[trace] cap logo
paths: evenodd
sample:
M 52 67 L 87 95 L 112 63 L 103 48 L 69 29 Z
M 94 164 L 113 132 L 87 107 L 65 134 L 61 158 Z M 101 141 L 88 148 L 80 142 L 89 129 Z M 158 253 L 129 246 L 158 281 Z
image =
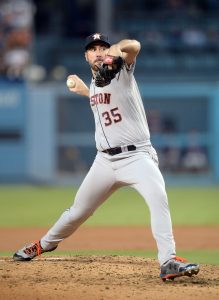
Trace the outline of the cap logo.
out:
M 101 39 L 100 34 L 97 33 L 93 35 L 93 39 L 96 40 L 97 39 Z
M 91 45 L 98 43 L 98 44 L 100 43 L 106 45 L 106 47 L 110 47 L 110 42 L 108 41 L 108 37 L 100 33 L 95 33 L 91 35 L 86 38 L 85 43 L 85 50 L 87 51 Z M 0 1 L 1 3 L 1 0 Z

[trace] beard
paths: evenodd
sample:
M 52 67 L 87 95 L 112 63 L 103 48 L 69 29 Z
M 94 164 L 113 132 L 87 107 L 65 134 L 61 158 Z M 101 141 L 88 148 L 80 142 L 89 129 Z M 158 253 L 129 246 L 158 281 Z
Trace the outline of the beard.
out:
M 90 65 L 91 69 L 95 72 L 97 72 L 101 66 L 103 62 L 103 60 L 101 59 L 97 59 L 99 60 L 95 60 L 92 64 L 91 62 Z

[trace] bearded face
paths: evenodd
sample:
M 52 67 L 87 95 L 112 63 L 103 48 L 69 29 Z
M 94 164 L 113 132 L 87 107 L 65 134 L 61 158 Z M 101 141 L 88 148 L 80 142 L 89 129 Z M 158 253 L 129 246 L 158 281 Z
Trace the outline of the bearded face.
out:
M 97 72 L 99 67 L 101 66 L 104 59 L 107 54 L 109 49 L 106 45 L 102 44 L 95 44 L 90 47 L 89 47 L 85 53 L 85 57 L 93 72 Z

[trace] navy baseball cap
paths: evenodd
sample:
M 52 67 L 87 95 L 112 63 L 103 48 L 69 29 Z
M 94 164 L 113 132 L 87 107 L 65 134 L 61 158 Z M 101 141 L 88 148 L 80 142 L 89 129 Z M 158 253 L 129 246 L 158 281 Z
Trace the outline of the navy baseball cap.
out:
M 85 45 L 85 50 L 86 50 L 93 44 L 98 43 L 100 42 L 104 44 L 108 47 L 110 47 L 110 43 L 108 38 L 109 37 L 100 33 L 95 33 L 91 35 L 86 38 Z

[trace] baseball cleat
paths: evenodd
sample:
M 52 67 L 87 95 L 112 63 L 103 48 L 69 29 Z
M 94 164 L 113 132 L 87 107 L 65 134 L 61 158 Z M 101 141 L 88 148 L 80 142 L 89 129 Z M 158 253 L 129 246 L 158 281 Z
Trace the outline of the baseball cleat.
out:
M 46 252 L 50 252 L 56 249 L 58 247 L 55 247 L 49 250 L 44 250 L 41 246 L 40 241 L 37 241 L 32 243 L 17 251 L 13 256 L 13 260 L 16 261 L 29 261 L 37 256 L 39 256 L 43 253 Z
M 176 256 L 166 262 L 161 266 L 161 271 L 160 276 L 163 281 L 169 280 L 173 280 L 177 277 L 183 276 L 187 276 L 191 277 L 193 275 L 197 275 L 200 269 L 199 265 L 197 264 L 187 262 L 186 259 Z

